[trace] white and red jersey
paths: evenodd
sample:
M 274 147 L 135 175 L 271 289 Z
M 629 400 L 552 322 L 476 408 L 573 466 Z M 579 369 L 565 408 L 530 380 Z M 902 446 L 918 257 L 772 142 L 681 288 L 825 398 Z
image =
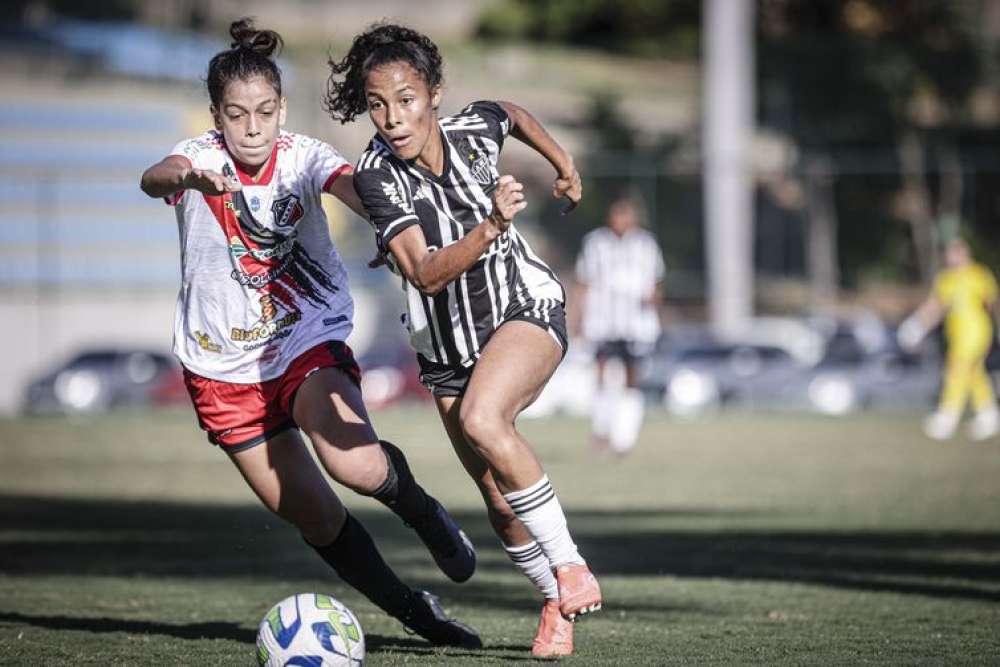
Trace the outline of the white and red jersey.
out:
M 195 190 L 182 191 L 166 199 L 175 208 L 180 233 L 182 280 L 176 306 L 173 351 L 183 365 L 193 373 L 212 379 L 238 383 L 259 382 L 279 377 L 296 357 L 324 340 L 346 340 L 353 327 L 353 304 L 345 267 L 331 240 L 320 197 L 340 175 L 352 171 L 346 160 L 328 144 L 307 136 L 282 131 L 261 176 L 256 182 L 241 171 L 227 150 L 222 133 L 212 130 L 201 136 L 180 142 L 171 153 L 188 159 L 194 167 L 239 176 L 243 191 L 209 196 Z

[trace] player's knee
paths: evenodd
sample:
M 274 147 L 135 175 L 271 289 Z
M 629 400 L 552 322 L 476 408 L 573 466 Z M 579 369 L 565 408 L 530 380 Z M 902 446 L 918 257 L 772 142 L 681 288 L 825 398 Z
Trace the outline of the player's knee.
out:
M 381 486 L 386 479 L 387 473 L 387 465 L 384 454 L 378 445 L 361 447 L 340 453 L 336 461 L 326 461 L 326 469 L 333 479 L 344 486 L 361 495 L 370 496 Z
M 343 475 L 343 479 L 337 479 L 340 483 L 361 495 L 370 496 L 375 492 L 386 479 L 386 467 L 384 461 L 365 461 L 365 462 L 351 466 L 350 470 Z
M 503 421 L 495 411 L 478 403 L 463 404 L 459 417 L 460 425 L 466 437 L 481 454 L 486 449 L 500 445 L 505 428 Z

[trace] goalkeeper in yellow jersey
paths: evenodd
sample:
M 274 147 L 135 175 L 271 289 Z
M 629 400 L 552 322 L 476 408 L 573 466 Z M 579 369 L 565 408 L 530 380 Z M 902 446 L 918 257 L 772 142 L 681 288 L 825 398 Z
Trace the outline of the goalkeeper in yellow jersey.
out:
M 992 311 L 998 295 L 997 282 L 989 269 L 973 260 L 969 246 L 962 239 L 953 239 L 947 245 L 945 251 L 945 268 L 936 276 L 931 293 L 918 309 L 899 326 L 898 339 L 902 348 L 911 350 L 917 347 L 928 331 L 943 319 L 947 350 L 942 389 L 937 409 L 924 421 L 924 432 L 931 438 L 942 440 L 952 437 L 970 397 L 974 416 L 968 427 L 968 436 L 979 441 L 1000 433 L 1000 418 L 993 386 L 985 367 L 985 360 L 992 344 L 994 327 Z

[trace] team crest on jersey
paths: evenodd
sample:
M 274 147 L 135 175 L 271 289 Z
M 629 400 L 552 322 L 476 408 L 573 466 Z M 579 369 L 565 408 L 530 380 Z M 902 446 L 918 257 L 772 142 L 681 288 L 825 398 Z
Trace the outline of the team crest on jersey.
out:
M 297 195 L 290 194 L 273 202 L 271 207 L 276 227 L 290 227 L 295 225 L 303 216 L 304 212 Z
M 493 184 L 496 179 L 493 166 L 488 156 L 474 149 L 471 148 L 467 156 L 470 164 L 470 170 L 475 180 L 482 186 L 487 187 Z
M 255 213 L 259 211 L 261 205 L 261 201 L 259 197 L 253 196 L 250 200 L 249 204 L 251 209 Z

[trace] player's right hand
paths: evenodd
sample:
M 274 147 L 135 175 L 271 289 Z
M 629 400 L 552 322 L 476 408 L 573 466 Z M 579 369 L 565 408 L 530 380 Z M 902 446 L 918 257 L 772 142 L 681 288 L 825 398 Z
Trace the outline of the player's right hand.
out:
M 913 352 L 917 349 L 927 332 L 921 321 L 915 316 L 910 316 L 901 323 L 897 331 L 897 341 L 899 345 L 904 351 Z
M 516 214 L 527 206 L 523 191 L 523 185 L 515 180 L 513 176 L 505 175 L 500 177 L 496 188 L 493 194 L 493 210 L 488 218 L 501 234 L 506 232 Z
M 561 210 L 561 215 L 566 215 L 575 209 L 579 204 L 582 197 L 582 181 L 579 173 L 571 161 L 569 170 L 555 179 L 553 186 L 553 197 L 557 199 L 564 197 L 568 200 L 568 204 Z
M 192 168 L 183 176 L 182 185 L 184 189 L 193 189 L 208 195 L 220 195 L 225 193 L 238 191 L 243 188 L 238 178 L 229 178 L 218 172 L 212 170 Z

